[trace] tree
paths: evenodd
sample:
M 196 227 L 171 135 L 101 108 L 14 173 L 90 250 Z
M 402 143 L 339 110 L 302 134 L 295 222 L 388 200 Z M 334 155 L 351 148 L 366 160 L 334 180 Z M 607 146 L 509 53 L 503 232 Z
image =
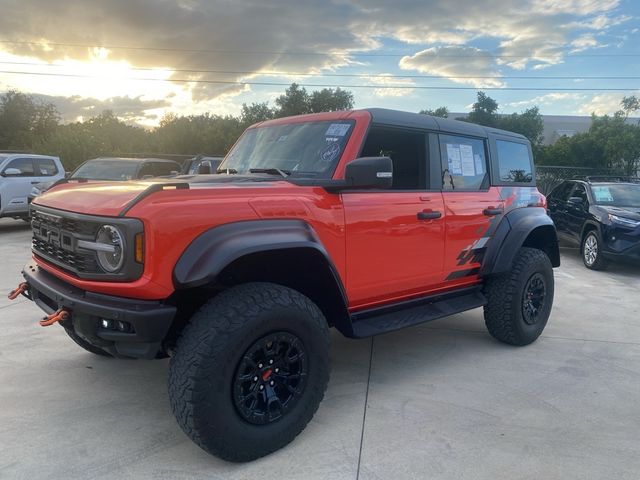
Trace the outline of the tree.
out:
M 640 109 L 640 99 L 635 96 L 628 96 L 630 97 L 624 96 L 620 104 L 625 115 L 625 117 L 629 117 L 632 114 Z
M 309 96 L 305 88 L 301 88 L 298 84 L 292 83 L 290 87 L 286 89 L 285 94 L 278 97 L 275 102 L 278 107 L 276 113 L 276 117 L 283 117 L 302 114 L 310 113 Z
M 338 86 L 335 90 L 328 88 L 312 92 L 308 99 L 309 108 L 308 109 L 310 113 L 327 112 L 333 111 L 348 110 L 352 109 L 354 105 L 354 98 L 352 93 L 346 90 L 340 89 Z
M 253 103 L 249 105 L 243 103 L 240 118 L 241 123 L 245 126 L 249 126 L 253 124 L 274 118 L 274 111 L 269 106 L 267 101 L 262 103 Z
M 59 121 L 59 114 L 54 104 L 38 102 L 33 97 L 14 90 L 10 90 L 0 97 L 0 149 L 7 149 L 28 149 L 37 139 L 51 135 L 58 125 Z
M 477 100 L 473 105 L 471 111 L 466 119 L 469 122 L 492 127 L 496 126 L 497 121 L 496 113 L 498 109 L 498 103 L 484 92 L 480 91 L 477 94 Z
M 538 107 L 532 107 L 520 113 L 514 113 L 509 115 L 499 116 L 495 119 L 494 125 L 498 128 L 521 134 L 528 138 L 531 143 L 535 153 L 541 147 L 543 140 L 544 121 Z
M 328 88 L 308 94 L 305 88 L 301 88 L 298 84 L 294 83 L 285 91 L 285 94 L 278 97 L 275 101 L 277 108 L 274 113 L 275 117 L 284 117 L 294 115 L 351 109 L 354 105 L 354 98 L 351 92 L 339 88 L 333 89 Z
M 449 114 L 449 110 L 446 106 L 442 106 L 435 109 L 436 110 L 428 109 L 420 110 L 419 113 L 420 114 L 428 115 L 438 117 L 444 118 L 448 118 Z

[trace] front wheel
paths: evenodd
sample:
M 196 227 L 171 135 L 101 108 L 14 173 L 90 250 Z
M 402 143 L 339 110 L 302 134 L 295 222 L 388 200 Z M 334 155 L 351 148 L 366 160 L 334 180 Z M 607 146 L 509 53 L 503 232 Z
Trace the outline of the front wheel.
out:
M 305 296 L 289 288 L 269 283 L 252 283 L 230 288 L 206 303 L 190 320 L 177 343 L 169 372 L 169 395 L 172 409 L 180 426 L 191 439 L 207 452 L 229 461 L 249 461 L 270 453 L 288 444 L 302 431 L 313 416 L 324 394 L 329 378 L 329 336 L 327 322 L 318 307 Z
M 554 281 L 552 265 L 547 255 L 539 249 L 524 247 L 519 250 L 514 261 L 512 270 L 508 273 L 486 280 L 484 291 L 488 301 L 484 308 L 484 315 L 486 327 L 492 336 L 502 342 L 514 345 L 521 346 L 529 344 L 536 340 L 545 328 L 551 311 L 554 293 Z
M 603 270 L 607 267 L 607 263 L 602 254 L 600 237 L 597 231 L 593 230 L 586 234 L 583 240 L 581 248 L 583 262 L 586 267 L 593 270 Z

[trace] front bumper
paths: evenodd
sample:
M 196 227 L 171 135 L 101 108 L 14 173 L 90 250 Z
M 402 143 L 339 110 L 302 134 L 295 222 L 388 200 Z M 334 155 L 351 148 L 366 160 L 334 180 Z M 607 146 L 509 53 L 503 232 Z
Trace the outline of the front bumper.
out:
M 162 342 L 170 328 L 176 313 L 176 307 L 155 301 L 129 299 L 84 291 L 64 282 L 42 269 L 32 259 L 24 268 L 22 273 L 29 287 L 29 297 L 48 315 L 63 307 L 71 313 L 71 319 L 64 322 L 64 328 L 73 328 L 78 335 L 90 343 L 101 348 L 115 356 L 139 358 L 155 358 L 160 351 Z M 101 323 L 104 319 L 115 325 L 117 321 L 127 322 L 130 331 L 126 333 L 113 328 L 104 328 Z
M 602 232 L 604 243 L 603 253 L 606 258 L 615 261 L 630 261 L 634 263 L 640 263 L 640 227 L 632 229 L 608 225 L 602 228 Z

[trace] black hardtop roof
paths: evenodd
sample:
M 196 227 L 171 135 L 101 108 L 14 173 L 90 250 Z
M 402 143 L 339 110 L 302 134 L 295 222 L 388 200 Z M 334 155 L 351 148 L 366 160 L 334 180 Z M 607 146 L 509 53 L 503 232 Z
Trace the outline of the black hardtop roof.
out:
M 369 112 L 372 118 L 372 123 L 394 126 L 424 129 L 434 130 L 456 134 L 468 135 L 479 137 L 487 137 L 489 133 L 513 137 L 518 139 L 528 141 L 523 135 L 508 131 L 461 121 L 421 114 L 381 108 L 364 109 Z

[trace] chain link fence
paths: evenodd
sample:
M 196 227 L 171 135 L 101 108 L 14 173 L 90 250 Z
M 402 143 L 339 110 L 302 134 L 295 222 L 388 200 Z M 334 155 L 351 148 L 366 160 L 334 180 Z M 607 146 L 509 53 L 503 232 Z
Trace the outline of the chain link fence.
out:
M 623 172 L 613 169 L 603 169 L 584 167 L 547 166 L 546 166 L 536 166 L 536 178 L 537 186 L 540 192 L 547 195 L 558 185 L 563 181 L 579 177 L 602 175 L 612 176 L 623 175 Z

